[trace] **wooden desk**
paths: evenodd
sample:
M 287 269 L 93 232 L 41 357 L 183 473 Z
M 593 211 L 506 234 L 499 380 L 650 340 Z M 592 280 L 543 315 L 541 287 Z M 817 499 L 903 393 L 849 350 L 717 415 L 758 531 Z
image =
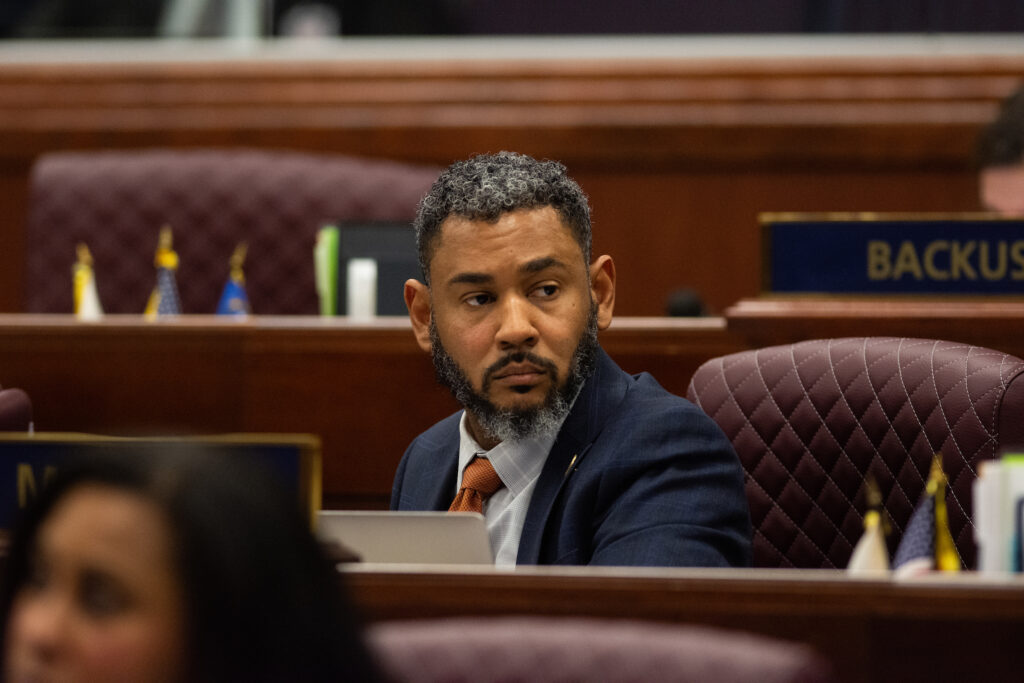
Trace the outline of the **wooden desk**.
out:
M 748 631 L 809 644 L 831 660 L 843 680 L 852 683 L 883 681 L 1019 681 L 1024 667 L 1024 579 L 982 580 L 973 575 L 908 583 L 848 579 L 840 572 L 796 571 L 552 568 L 524 568 L 513 571 L 477 570 L 462 571 L 450 567 L 376 571 L 359 567 L 343 573 L 357 604 L 371 620 L 439 617 L 461 615 L 535 614 L 627 618 L 698 624 Z
M 97 324 L 81 323 L 69 316 L 0 315 L 0 384 L 24 388 L 33 399 L 37 430 L 135 435 L 264 431 L 316 433 L 324 447 L 324 502 L 327 507 L 384 507 L 398 458 L 415 435 L 457 408 L 447 392 L 435 384 L 431 362 L 415 343 L 406 318 L 385 318 L 359 325 L 342 318 L 256 317 L 244 322 L 210 316 L 188 316 L 150 324 L 135 316 L 111 316 Z M 822 337 L 873 335 L 924 336 L 979 344 L 1024 357 L 1024 302 L 1000 302 L 828 300 L 745 300 L 730 308 L 725 319 L 617 318 L 601 338 L 603 346 L 627 372 L 649 371 L 670 391 L 684 396 L 692 373 L 704 360 L 749 348 Z
M 415 343 L 406 318 L 385 318 L 359 325 L 342 318 L 256 317 L 244 322 L 210 316 L 188 316 L 150 324 L 135 316 L 111 316 L 97 324 L 80 323 L 69 316 L 0 315 L 0 384 L 24 388 L 33 399 L 37 430 L 80 431 L 112 435 L 199 434 L 251 431 L 304 432 L 320 435 L 324 451 L 324 502 L 327 507 L 385 507 L 396 465 L 407 444 L 422 430 L 458 408 L 448 393 L 435 383 L 431 362 Z M 979 344 L 1024 357 L 1024 302 L 951 302 L 802 300 L 778 301 L 747 300 L 729 309 L 726 319 L 617 318 L 601 338 L 603 346 L 627 372 L 649 371 L 670 391 L 684 396 L 692 373 L 706 359 L 750 348 L 820 337 L 871 335 L 925 336 Z
M 886 336 L 942 339 L 983 346 L 1024 358 L 1024 300 L 1008 299 L 940 299 L 824 298 L 771 298 L 742 300 L 726 310 L 727 327 L 752 348 L 819 338 L 832 338 L 850 336 Z
M 325 507 L 386 507 L 397 462 L 412 438 L 458 408 L 448 392 L 436 384 L 430 359 L 415 344 L 407 318 L 384 318 L 360 325 L 342 318 L 256 317 L 244 322 L 212 316 L 190 316 L 150 323 L 137 316 L 108 316 L 102 323 L 80 323 L 70 316 L 0 315 L 0 384 L 24 388 L 33 400 L 36 429 L 48 431 L 79 431 L 115 435 L 192 434 L 239 432 L 297 432 L 319 434 L 323 447 Z M 743 348 L 719 319 L 619 319 L 601 336 L 604 347 L 628 372 L 650 371 L 671 391 L 684 395 L 691 375 L 704 359 Z

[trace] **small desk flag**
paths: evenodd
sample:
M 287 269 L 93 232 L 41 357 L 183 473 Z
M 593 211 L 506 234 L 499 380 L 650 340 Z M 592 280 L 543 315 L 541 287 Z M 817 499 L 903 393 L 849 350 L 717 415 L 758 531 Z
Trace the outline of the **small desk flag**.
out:
M 146 306 L 145 315 L 149 320 L 166 315 L 177 315 L 181 313 L 180 301 L 176 284 L 175 274 L 178 264 L 178 257 L 172 246 L 172 235 L 170 226 L 164 226 L 161 230 L 159 235 L 158 246 L 154 260 L 157 271 L 157 282 Z
M 961 566 L 959 557 L 949 531 L 945 495 L 947 480 L 942 467 L 941 454 L 936 454 L 933 459 L 923 498 L 912 515 L 895 554 L 893 566 L 897 574 L 902 576 L 913 575 L 936 569 L 942 571 L 959 571 Z
M 865 480 L 867 503 L 867 510 L 864 517 L 864 532 L 854 549 L 847 568 L 848 573 L 854 575 L 869 575 L 888 574 L 890 567 L 886 536 L 889 530 L 888 520 L 883 506 L 880 492 L 874 479 L 869 475 Z
M 243 266 L 247 251 L 247 246 L 246 242 L 241 242 L 236 248 L 230 260 L 230 269 L 229 276 L 216 310 L 217 315 L 229 315 L 244 316 L 250 314 L 250 306 L 245 287 L 245 282 Z
M 97 320 L 102 317 L 103 312 L 96 288 L 91 254 L 87 246 L 80 242 L 77 246 L 77 260 L 73 267 L 73 287 L 74 313 L 79 320 Z

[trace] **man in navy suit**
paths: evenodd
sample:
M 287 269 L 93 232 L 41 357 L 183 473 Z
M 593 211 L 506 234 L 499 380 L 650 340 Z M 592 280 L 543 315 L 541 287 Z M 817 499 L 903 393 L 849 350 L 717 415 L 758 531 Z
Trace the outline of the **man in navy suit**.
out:
M 422 201 L 415 223 L 423 281 L 407 280 L 404 295 L 418 344 L 432 355 L 438 378 L 465 408 L 421 434 L 406 451 L 395 478 L 391 506 L 397 510 L 445 510 L 457 495 L 467 463 L 485 457 L 500 477 L 500 487 L 482 506 L 497 565 L 540 564 L 683 566 L 745 566 L 749 563 L 751 531 L 741 466 L 726 437 L 710 418 L 685 399 L 667 393 L 649 374 L 627 375 L 600 348 L 596 334 L 611 324 L 615 295 L 615 267 L 607 254 L 591 259 L 591 226 L 586 197 L 560 164 L 506 152 L 475 157 L 448 167 Z

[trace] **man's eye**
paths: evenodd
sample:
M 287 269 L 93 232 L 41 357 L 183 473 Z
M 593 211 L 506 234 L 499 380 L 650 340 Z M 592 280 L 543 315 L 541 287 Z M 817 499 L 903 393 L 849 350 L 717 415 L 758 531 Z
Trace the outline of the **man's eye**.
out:
M 542 285 L 535 290 L 535 295 L 542 298 L 550 298 L 559 292 L 559 286 L 552 284 Z
M 466 301 L 470 306 L 483 306 L 492 301 L 492 297 L 488 294 L 476 294 L 467 298 Z

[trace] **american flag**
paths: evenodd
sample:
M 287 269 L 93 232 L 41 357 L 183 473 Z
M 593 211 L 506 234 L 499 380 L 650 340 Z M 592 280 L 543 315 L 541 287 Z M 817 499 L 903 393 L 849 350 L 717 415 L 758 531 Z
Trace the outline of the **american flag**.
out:
M 960 560 L 948 528 L 948 521 L 945 503 L 945 492 L 947 481 L 941 465 L 941 455 L 937 454 L 933 460 L 924 496 L 912 515 L 894 556 L 893 567 L 898 576 L 913 575 L 937 569 L 943 571 L 959 571 Z
M 158 296 L 157 315 L 177 315 L 181 314 L 181 307 L 174 273 L 171 269 L 165 268 L 160 268 L 157 272 L 157 286 Z
M 178 315 L 182 312 L 174 273 L 178 265 L 178 257 L 172 246 L 172 234 L 169 226 L 164 226 L 160 231 L 156 253 L 154 261 L 157 271 L 157 281 L 146 307 L 145 314 L 148 320 L 158 316 L 169 315 Z

